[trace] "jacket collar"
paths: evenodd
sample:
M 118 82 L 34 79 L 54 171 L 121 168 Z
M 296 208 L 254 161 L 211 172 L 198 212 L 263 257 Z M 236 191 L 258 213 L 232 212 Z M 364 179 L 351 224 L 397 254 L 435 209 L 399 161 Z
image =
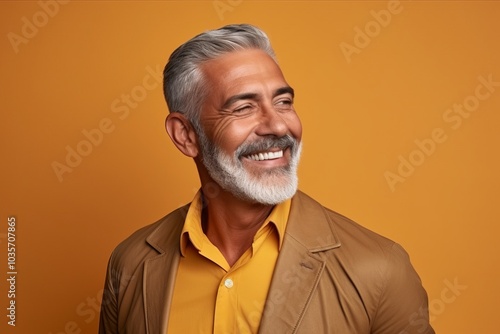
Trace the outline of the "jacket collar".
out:
M 328 215 L 328 209 L 324 208 L 321 204 L 299 190 L 292 200 L 292 205 L 286 232 L 288 236 L 294 239 L 306 249 L 313 253 L 327 250 L 339 247 L 341 244 L 337 232 L 331 219 Z
M 340 246 L 340 241 L 334 226 L 327 214 L 327 210 L 319 203 L 301 191 L 297 191 L 296 195 L 292 198 L 292 202 L 286 230 L 286 234 L 301 244 L 306 248 L 312 252 L 317 252 L 322 251 Z M 179 249 L 179 237 L 186 216 L 189 208 L 188 204 L 168 215 L 164 220 L 146 239 L 149 245 L 161 254 L 166 252 L 166 250 Z M 315 221 L 314 228 L 311 227 L 310 221 Z
M 189 205 L 188 204 L 174 211 L 161 220 L 156 229 L 154 229 L 152 233 L 147 236 L 146 241 L 149 245 L 155 249 L 160 255 L 167 251 L 171 251 L 174 249 L 179 249 L 179 236 L 184 224 L 184 221 L 188 211 Z

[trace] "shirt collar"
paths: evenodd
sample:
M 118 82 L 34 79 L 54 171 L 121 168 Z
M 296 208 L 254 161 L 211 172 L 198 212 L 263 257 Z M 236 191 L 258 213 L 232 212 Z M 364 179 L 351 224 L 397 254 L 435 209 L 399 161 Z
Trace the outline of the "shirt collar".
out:
M 189 207 L 180 238 L 180 249 L 182 256 L 185 256 L 186 248 L 188 245 L 188 241 L 190 241 L 196 249 L 200 250 L 208 239 L 204 233 L 202 227 L 201 219 L 203 204 L 202 192 L 199 190 L 194 197 Z M 272 223 L 275 227 L 279 238 L 279 250 L 283 242 L 285 231 L 289 216 L 291 204 L 291 199 L 288 199 L 283 202 L 278 204 L 274 207 L 259 231 L 267 225 Z

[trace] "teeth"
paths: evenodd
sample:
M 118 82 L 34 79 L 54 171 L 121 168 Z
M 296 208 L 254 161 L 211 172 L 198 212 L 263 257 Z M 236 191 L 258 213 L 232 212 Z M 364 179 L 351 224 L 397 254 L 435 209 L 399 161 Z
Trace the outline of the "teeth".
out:
M 248 158 L 255 161 L 259 161 L 270 160 L 280 158 L 283 156 L 283 152 L 281 149 L 280 151 L 274 152 L 268 152 L 255 154 L 248 156 Z

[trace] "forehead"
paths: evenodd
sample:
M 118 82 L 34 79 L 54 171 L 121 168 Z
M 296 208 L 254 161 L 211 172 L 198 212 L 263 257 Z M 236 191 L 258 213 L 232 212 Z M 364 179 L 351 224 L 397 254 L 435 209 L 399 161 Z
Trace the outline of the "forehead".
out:
M 254 49 L 248 50 L 241 50 L 225 54 L 217 58 L 205 62 L 201 67 L 205 80 L 210 92 L 223 91 L 228 94 L 234 93 L 244 89 L 273 88 L 287 84 L 280 69 L 275 60 L 262 50 Z

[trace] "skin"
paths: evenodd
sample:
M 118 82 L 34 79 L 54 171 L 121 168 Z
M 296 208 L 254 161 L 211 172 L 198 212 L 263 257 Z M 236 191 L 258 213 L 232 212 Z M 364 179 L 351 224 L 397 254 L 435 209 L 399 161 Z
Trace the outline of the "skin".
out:
M 288 134 L 300 141 L 302 134 L 301 123 L 293 107 L 293 91 L 286 81 L 279 67 L 273 59 L 261 50 L 250 49 L 229 53 L 204 63 L 201 68 L 208 86 L 209 90 L 204 102 L 200 116 L 201 123 L 208 138 L 226 153 L 232 156 L 237 148 L 245 141 L 252 141 L 264 136 L 272 136 L 281 137 Z M 250 202 L 237 197 L 219 187 L 216 196 L 209 197 L 204 214 L 204 225 L 206 235 L 221 252 L 231 267 L 250 246 L 256 233 L 274 206 Z M 203 189 L 209 185 L 213 190 L 215 183 L 203 165 L 196 133 L 188 120 L 181 113 L 173 112 L 167 117 L 166 128 L 171 138 L 180 151 L 195 160 Z M 259 177 L 267 170 L 288 165 L 290 161 L 290 152 L 287 148 L 281 158 L 256 162 L 246 157 L 239 157 L 245 169 L 254 176 Z M 279 150 L 274 147 L 273 152 Z

